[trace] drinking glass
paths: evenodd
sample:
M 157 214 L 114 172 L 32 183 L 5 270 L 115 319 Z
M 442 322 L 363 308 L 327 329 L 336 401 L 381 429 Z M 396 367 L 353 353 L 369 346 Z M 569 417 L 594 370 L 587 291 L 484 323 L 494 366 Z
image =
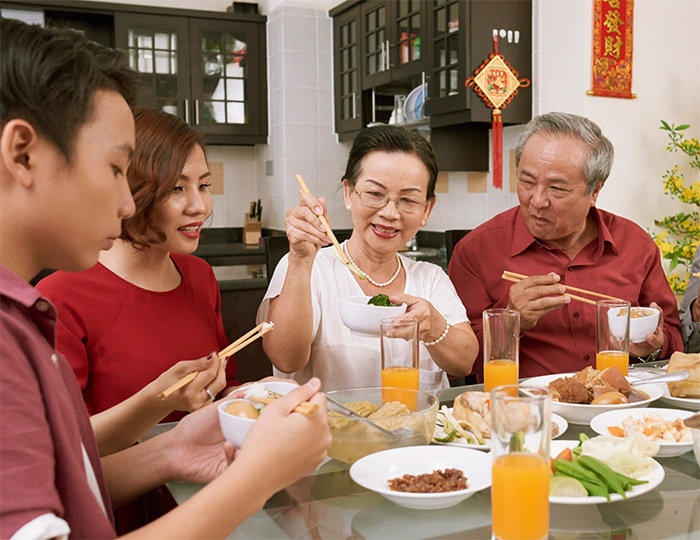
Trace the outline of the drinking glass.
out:
M 518 310 L 508 309 L 489 309 L 482 312 L 483 329 L 484 391 L 488 392 L 498 386 L 518 383 L 520 317 Z
M 630 303 L 622 300 L 599 300 L 596 304 L 597 315 L 596 320 L 596 369 L 601 370 L 614 366 L 619 368 L 623 375 L 628 376 L 629 354 Z
M 381 358 L 381 381 L 383 389 L 382 394 L 383 402 L 398 401 L 403 403 L 411 410 L 415 410 L 416 404 L 416 394 L 411 392 L 402 392 L 402 389 L 419 390 L 419 324 L 417 319 L 409 317 L 381 318 L 380 324 Z
M 547 388 L 519 388 L 516 384 L 496 387 L 491 393 L 492 407 L 492 482 L 491 491 L 492 539 L 505 540 L 539 540 L 547 538 L 549 525 L 549 487 L 550 477 L 549 455 L 551 427 L 551 394 Z

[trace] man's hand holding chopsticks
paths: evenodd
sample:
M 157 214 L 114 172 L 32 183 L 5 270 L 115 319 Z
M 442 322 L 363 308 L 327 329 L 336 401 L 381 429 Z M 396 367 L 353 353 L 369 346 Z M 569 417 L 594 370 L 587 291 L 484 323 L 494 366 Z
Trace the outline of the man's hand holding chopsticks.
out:
M 520 312 L 520 330 L 524 331 L 533 328 L 542 316 L 569 303 L 572 299 L 566 294 L 566 289 L 563 285 L 559 284 L 560 276 L 554 272 L 544 275 L 536 275 L 527 277 L 512 285 L 509 292 L 508 308 L 515 309 Z

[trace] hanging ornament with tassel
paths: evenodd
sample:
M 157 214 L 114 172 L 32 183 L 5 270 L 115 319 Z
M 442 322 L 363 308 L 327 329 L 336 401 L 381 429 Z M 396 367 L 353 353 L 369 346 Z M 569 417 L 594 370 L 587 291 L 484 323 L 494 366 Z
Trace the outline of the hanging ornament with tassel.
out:
M 492 109 L 492 153 L 493 163 L 492 167 L 493 185 L 498 189 L 502 189 L 503 175 L 503 125 L 501 112 L 506 106 L 517 94 L 520 87 L 526 87 L 530 85 L 530 79 L 519 79 L 519 74 L 498 51 L 498 37 L 495 33 L 493 38 L 494 46 L 494 52 L 474 71 L 474 75 L 465 81 L 465 87 L 473 86 L 475 91 L 488 107 Z

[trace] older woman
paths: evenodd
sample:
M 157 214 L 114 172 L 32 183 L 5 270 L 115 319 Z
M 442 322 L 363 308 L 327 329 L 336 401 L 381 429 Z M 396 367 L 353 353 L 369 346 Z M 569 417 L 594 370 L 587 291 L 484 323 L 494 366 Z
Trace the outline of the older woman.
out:
M 469 374 L 478 350 L 478 345 L 462 304 L 444 271 L 436 265 L 411 260 L 397 253 L 427 222 L 435 204 L 437 165 L 431 145 L 416 131 L 393 126 L 378 126 L 360 131 L 353 144 L 343 179 L 344 200 L 353 220 L 353 234 L 342 246 L 347 256 L 361 271 L 365 279 L 356 278 L 335 256 L 328 237 L 319 219 L 325 212 L 325 201 L 304 194 L 299 205 L 287 212 L 285 223 L 291 251 L 279 262 L 258 313 L 258 320 L 273 320 L 276 330 L 264 336 L 264 349 L 274 366 L 276 375 L 292 377 L 301 383 L 314 376 L 321 378 L 325 390 L 380 384 L 379 339 L 353 336 L 340 320 L 338 301 L 341 296 L 387 294 L 394 303 L 406 302 L 408 314 L 420 320 L 420 388 L 431 391 L 448 386 L 446 373 L 461 375 Z

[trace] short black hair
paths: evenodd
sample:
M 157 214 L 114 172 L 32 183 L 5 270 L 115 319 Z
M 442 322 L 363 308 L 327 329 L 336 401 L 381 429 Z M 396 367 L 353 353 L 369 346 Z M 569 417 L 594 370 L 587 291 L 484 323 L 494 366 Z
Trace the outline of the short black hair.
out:
M 139 87 L 139 74 L 129 67 L 125 52 L 107 48 L 89 40 L 80 32 L 67 28 L 45 28 L 10 19 L 1 19 L 0 27 L 0 128 L 13 119 L 21 118 L 31 123 L 38 133 L 53 143 L 70 164 L 73 156 L 73 145 L 82 126 L 90 120 L 94 112 L 94 95 L 97 90 L 110 90 L 118 93 L 133 107 Z
M 427 200 L 434 198 L 438 172 L 437 161 L 432 147 L 426 138 L 416 130 L 393 125 L 379 125 L 362 129 L 355 138 L 350 151 L 343 180 L 347 180 L 348 184 L 354 187 L 360 174 L 363 159 L 370 153 L 374 151 L 393 153 L 405 153 L 414 155 L 420 159 L 428 171 L 429 177 L 427 192 Z

